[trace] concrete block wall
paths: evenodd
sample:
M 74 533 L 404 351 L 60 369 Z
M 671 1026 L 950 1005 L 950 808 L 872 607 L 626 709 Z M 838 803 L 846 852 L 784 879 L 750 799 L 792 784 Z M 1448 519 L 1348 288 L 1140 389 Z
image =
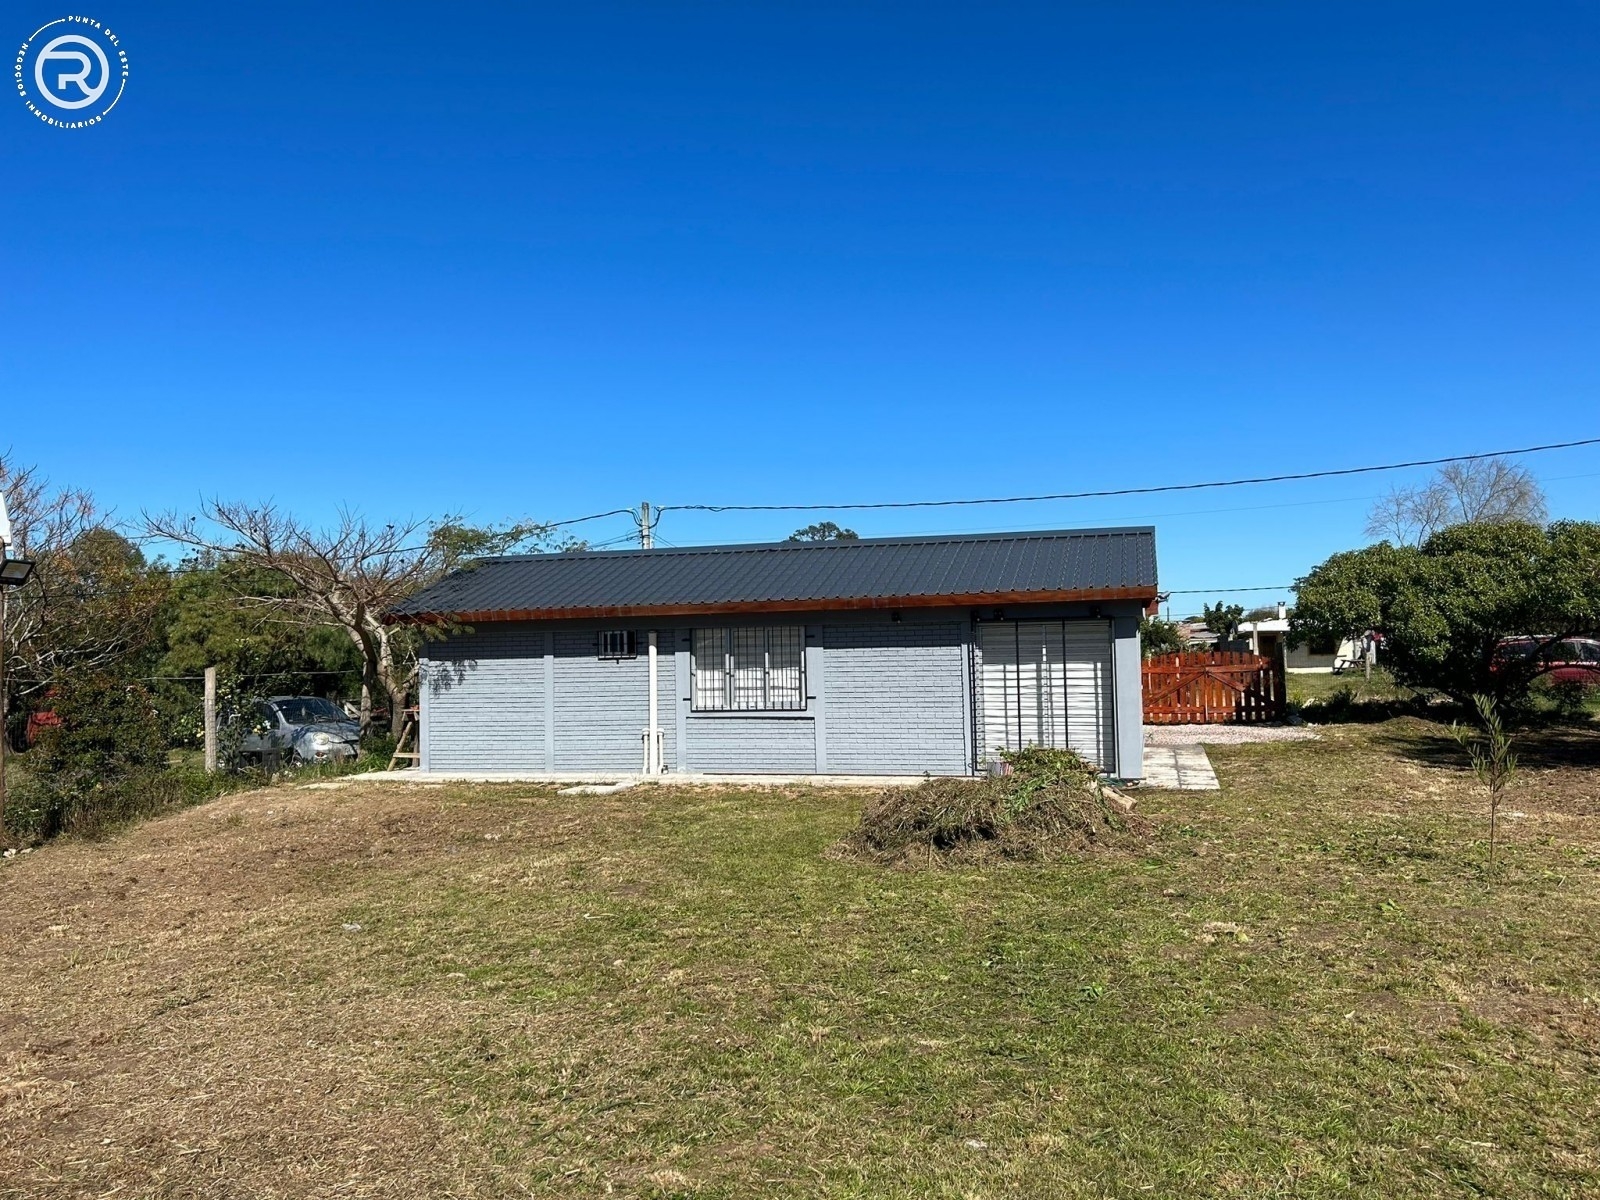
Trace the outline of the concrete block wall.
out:
M 968 672 L 960 622 L 896 622 L 883 621 L 824 625 L 826 729 L 825 760 L 828 772 L 855 774 L 964 774 L 970 761 L 967 707 Z
M 486 626 L 468 636 L 426 645 L 421 687 L 424 769 L 443 771 L 549 771 L 546 755 L 545 633 L 530 625 Z
M 694 772 L 799 774 L 816 772 L 816 722 L 812 717 L 771 714 L 723 714 L 692 716 L 687 723 L 686 748 L 687 769 Z
M 963 774 L 973 769 L 972 613 L 907 610 L 898 622 L 885 612 L 831 614 L 821 623 L 800 617 L 745 618 L 744 623 L 790 623 L 806 625 L 808 709 L 800 714 L 707 714 L 690 711 L 690 628 L 734 623 L 713 618 L 680 619 L 674 628 L 658 627 L 658 701 L 666 767 L 671 771 L 749 773 Z M 621 622 L 487 624 L 426 649 L 423 696 L 423 765 L 426 770 L 637 772 L 643 764 L 640 734 L 648 722 L 646 628 L 637 628 L 638 658 L 613 661 L 598 659 L 598 631 L 623 626 Z M 1142 772 L 1142 715 L 1136 605 L 1113 611 L 1117 770 L 1130 778 Z M 1007 619 L 1084 615 L 1084 610 L 1017 608 L 1004 610 Z
M 599 659 L 599 629 L 554 631 L 553 640 L 554 729 L 554 771 L 641 771 L 643 764 L 642 732 L 648 727 L 648 683 L 647 630 L 637 630 L 637 658 Z M 677 769 L 673 630 L 658 629 L 658 726 L 663 730 L 663 760 L 668 769 Z

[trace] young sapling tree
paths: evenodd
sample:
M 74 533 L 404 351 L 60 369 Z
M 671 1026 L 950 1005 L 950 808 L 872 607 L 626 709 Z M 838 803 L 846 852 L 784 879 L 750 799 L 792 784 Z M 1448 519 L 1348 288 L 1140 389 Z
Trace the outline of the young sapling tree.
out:
M 1517 763 L 1511 735 L 1505 730 L 1495 698 L 1484 694 L 1475 694 L 1472 700 L 1482 727 L 1478 731 L 1452 723 L 1451 732 L 1468 752 L 1475 775 L 1488 791 L 1490 808 L 1488 863 L 1488 875 L 1492 881 L 1496 871 L 1495 857 L 1497 838 L 1498 811 L 1504 791 L 1515 774 Z

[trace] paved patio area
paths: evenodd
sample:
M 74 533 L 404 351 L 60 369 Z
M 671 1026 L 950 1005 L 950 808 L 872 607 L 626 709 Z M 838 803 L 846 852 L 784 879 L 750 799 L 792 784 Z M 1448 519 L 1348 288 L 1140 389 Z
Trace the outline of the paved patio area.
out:
M 1195 791 L 1207 791 L 1220 790 L 1220 784 L 1203 746 L 1199 744 L 1165 746 L 1146 746 L 1144 753 L 1145 774 L 1142 782 L 1145 786 L 1172 790 Z
M 928 776 L 864 775 L 845 775 L 713 774 L 689 772 L 668 772 L 657 777 L 625 772 L 510 772 L 424 771 L 409 767 L 401 770 L 368 772 L 329 782 L 337 785 L 345 781 L 427 785 L 451 782 L 560 784 L 589 791 L 593 794 L 600 789 L 612 791 L 643 784 L 773 786 L 807 785 L 820 787 L 875 788 L 918 785 Z
M 1319 739 L 1320 735 L 1314 730 L 1298 726 L 1278 725 L 1202 724 L 1146 726 L 1144 735 L 1146 746 L 1171 746 L 1203 743 L 1217 745 L 1313 740 Z

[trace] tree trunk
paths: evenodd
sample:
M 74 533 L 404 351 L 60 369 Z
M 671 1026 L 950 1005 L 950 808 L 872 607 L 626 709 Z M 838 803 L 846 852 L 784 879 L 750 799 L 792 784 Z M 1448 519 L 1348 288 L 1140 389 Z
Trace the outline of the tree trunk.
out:
M 361 653 L 362 659 L 362 710 L 361 731 L 364 737 L 371 731 L 373 722 L 373 698 L 388 694 L 386 664 L 384 660 L 385 645 L 372 634 L 361 617 L 357 616 L 348 628 Z
M 405 708 L 406 690 L 403 684 L 387 690 L 390 697 L 390 732 L 397 740 L 402 732 Z

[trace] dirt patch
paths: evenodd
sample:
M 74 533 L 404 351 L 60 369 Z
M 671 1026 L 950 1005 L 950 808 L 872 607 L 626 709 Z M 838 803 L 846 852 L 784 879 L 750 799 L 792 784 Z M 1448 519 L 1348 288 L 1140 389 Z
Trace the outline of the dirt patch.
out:
M 1482 1020 L 1516 1029 L 1541 1042 L 1559 1042 L 1592 1056 L 1600 1056 L 1600 1005 L 1589 999 L 1579 999 L 1545 990 L 1507 982 L 1488 987 L 1468 1001 L 1467 1010 Z
M 339 898 L 307 883 L 331 871 L 358 871 L 375 857 L 409 859 L 420 873 L 458 850 L 457 838 L 474 837 L 473 853 L 491 861 L 511 837 L 533 819 L 526 803 L 440 804 L 437 795 L 391 787 L 310 792 L 279 790 L 243 794 L 156 821 L 109 843 L 59 843 L 0 867 L 14 940 L 6 948 L 6 1019 L 0 1029 L 0 1198 L 97 1196 L 108 1192 L 198 1198 L 459 1194 L 496 1176 L 481 1147 L 432 1106 L 395 1090 L 394 1080 L 416 1074 L 417 1048 L 446 1043 L 472 1019 L 472 998 L 382 995 L 349 970 L 314 980 L 302 948 L 287 952 L 288 933 L 320 928 L 311 958 L 348 956 L 358 944 L 339 918 Z M 561 838 L 561 821 L 538 820 L 539 834 Z
M 1230 1033 L 1245 1034 L 1271 1029 L 1279 1023 L 1280 1017 L 1270 1010 L 1258 1005 L 1246 1005 L 1223 1014 L 1217 1020 L 1218 1027 Z

